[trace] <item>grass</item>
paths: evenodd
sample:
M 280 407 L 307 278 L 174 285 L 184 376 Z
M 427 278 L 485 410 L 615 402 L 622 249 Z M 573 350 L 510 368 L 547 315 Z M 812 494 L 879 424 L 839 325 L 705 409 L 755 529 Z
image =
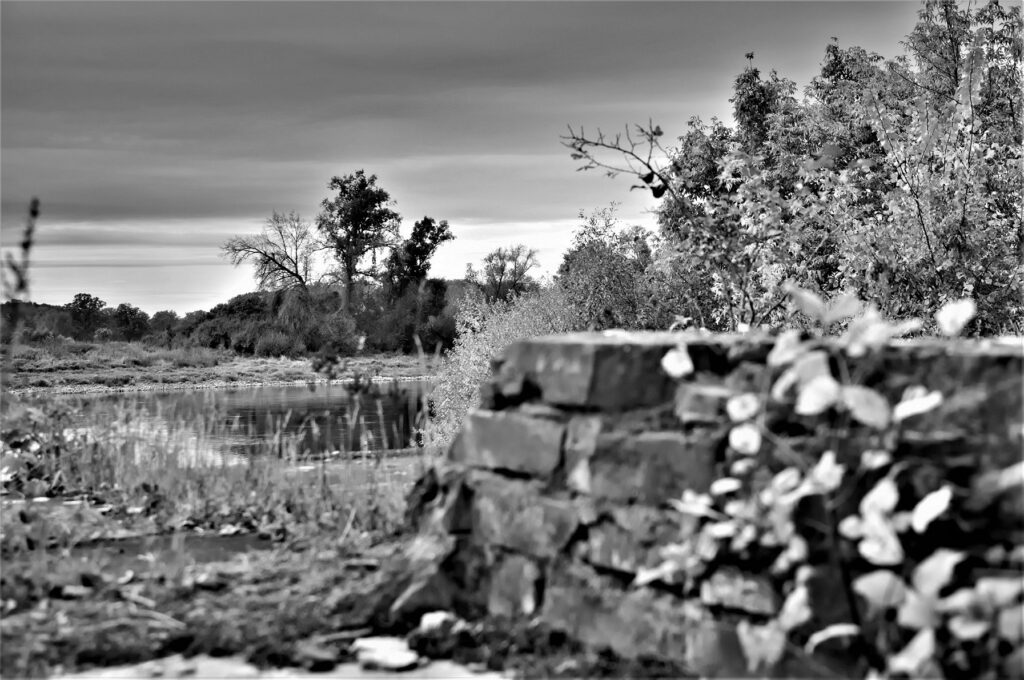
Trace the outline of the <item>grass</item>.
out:
M 312 370 L 309 359 L 264 358 L 239 355 L 229 351 L 195 347 L 166 349 L 140 343 L 118 342 L 84 342 L 56 340 L 34 345 L 18 345 L 11 353 L 11 367 L 7 387 L 15 391 L 64 391 L 182 386 L 213 386 L 225 384 L 316 381 L 324 378 Z M 410 356 L 381 354 L 350 357 L 338 378 L 343 379 L 364 375 L 385 377 L 408 377 L 428 375 L 433 371 L 432 360 Z

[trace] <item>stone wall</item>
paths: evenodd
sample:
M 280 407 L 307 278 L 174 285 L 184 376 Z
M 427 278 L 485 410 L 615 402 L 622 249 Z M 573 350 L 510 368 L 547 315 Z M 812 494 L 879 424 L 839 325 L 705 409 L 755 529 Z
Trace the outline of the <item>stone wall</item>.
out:
M 796 578 L 777 563 L 785 547 L 748 549 L 713 546 L 687 581 L 636 588 L 632 583 L 638 571 L 661 564 L 663 546 L 684 543 L 697 552 L 706 548 L 693 541 L 700 519 L 673 509 L 669 502 L 688 491 L 707 493 L 715 480 L 729 474 L 737 458 L 727 442 L 731 425 L 724 406 L 731 395 L 747 392 L 765 394 L 779 371 L 765 364 L 774 339 L 767 336 L 613 332 L 544 337 L 517 343 L 496 359 L 479 408 L 469 414 L 444 463 L 419 481 L 410 499 L 408 520 L 419 533 L 411 550 L 413 582 L 394 603 L 392 612 L 409 614 L 443 607 L 467 617 L 536 617 L 593 648 L 608 648 L 623 657 L 652 657 L 675 661 L 703 676 L 738 677 L 750 673 L 735 630 L 738 621 L 763 621 L 775 615 Z M 888 450 L 896 466 L 909 461 L 927 473 L 901 483 L 925 485 L 948 479 L 967 488 L 984 471 L 1000 469 L 1020 460 L 1022 441 L 1022 378 L 1024 355 L 1019 343 L 907 341 L 850 361 L 849 372 L 896 403 L 907 386 L 920 385 L 946 395 L 942 405 L 883 433 L 831 414 L 811 418 L 793 415 L 792 407 L 768 401 L 764 424 L 771 433 L 754 458 L 757 470 L 769 475 L 791 464 L 794 454 L 812 461 L 827 448 L 836 449 L 838 461 L 855 470 L 864 450 Z M 832 624 L 862 619 L 863 612 L 852 612 L 842 569 L 870 568 L 854 559 L 840 565 L 836 535 L 822 530 L 822 508 L 810 497 L 797 508 L 796 529 L 809 546 L 806 562 L 815 568 L 808 587 L 814 619 L 791 636 L 797 642 L 771 673 L 784 677 L 819 677 L 843 670 L 866 651 L 844 644 L 825 645 L 812 658 L 799 650 L 809 633 Z M 919 542 L 939 540 L 969 550 L 1022 544 L 1020 489 L 948 521 L 937 520 Z M 695 371 L 679 382 L 661 368 L 662 357 L 683 340 Z M 864 494 L 864 477 L 846 487 L 849 508 Z

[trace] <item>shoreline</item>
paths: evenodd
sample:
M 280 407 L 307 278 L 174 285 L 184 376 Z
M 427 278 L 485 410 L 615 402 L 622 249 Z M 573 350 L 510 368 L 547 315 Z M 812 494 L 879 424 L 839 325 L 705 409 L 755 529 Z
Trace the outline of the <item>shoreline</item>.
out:
M 357 379 L 352 378 L 328 379 L 324 378 L 308 379 L 257 381 L 247 380 L 230 381 L 226 380 L 207 380 L 194 382 L 153 383 L 149 382 L 125 385 L 111 386 L 97 383 L 40 387 L 13 388 L 3 390 L 8 396 L 23 397 L 54 395 L 95 394 L 106 394 L 136 392 L 152 392 L 198 390 L 210 390 L 280 386 L 315 385 L 340 385 L 353 384 Z M 375 376 L 368 379 L 372 383 L 431 381 L 435 375 L 412 376 Z

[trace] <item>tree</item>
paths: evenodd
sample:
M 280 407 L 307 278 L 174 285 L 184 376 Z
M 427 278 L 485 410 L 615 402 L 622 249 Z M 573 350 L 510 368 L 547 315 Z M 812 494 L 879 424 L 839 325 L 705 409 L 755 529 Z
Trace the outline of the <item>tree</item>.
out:
M 84 293 L 75 294 L 73 301 L 67 304 L 66 307 L 70 313 L 73 329 L 75 339 L 91 339 L 96 329 L 100 326 L 102 319 L 102 312 L 106 303 L 97 297 Z
M 584 222 L 575 234 L 572 246 L 564 254 L 557 276 L 557 282 L 566 292 L 570 305 L 578 311 L 582 325 L 598 329 L 611 327 L 626 328 L 640 328 L 648 326 L 648 315 L 652 293 L 648 274 L 652 263 L 651 233 L 638 226 L 620 230 L 615 212 L 618 206 L 613 202 L 609 207 L 594 211 L 588 216 L 581 210 L 578 217 Z
M 150 320 L 150 329 L 154 332 L 168 332 L 172 331 L 179 321 L 179 317 L 177 313 L 171 310 L 162 310 L 154 313 Z
M 149 317 L 143 310 L 126 303 L 122 303 L 114 310 L 113 317 L 114 331 L 121 339 L 132 341 L 140 339 L 149 332 Z
M 751 63 L 734 82 L 735 129 L 694 120 L 676 148 L 663 147 L 661 128 L 651 123 L 625 135 L 588 137 L 571 129 L 564 142 L 584 168 L 634 174 L 661 204 L 658 214 L 664 245 L 656 257 L 676 277 L 684 304 L 711 329 L 783 321 L 786 283 L 790 281 L 830 297 L 847 288 L 879 304 L 887 317 L 930 317 L 945 301 L 971 295 L 979 306 L 975 328 L 983 332 L 1017 331 L 1024 311 L 1021 276 L 1024 259 L 1024 218 L 1019 197 L 1024 189 L 1021 137 L 1021 11 L 993 0 L 979 9 L 962 8 L 951 0 L 926 0 L 902 57 L 888 61 L 860 49 L 828 44 L 820 73 L 798 101 L 794 84 L 773 74 L 765 81 Z
M 251 236 L 237 236 L 230 239 L 222 246 L 222 250 L 236 267 L 247 261 L 255 265 L 255 277 L 260 290 L 279 290 L 291 288 L 298 288 L 304 291 L 322 279 L 316 275 L 316 254 L 325 248 L 308 221 L 303 220 L 298 213 L 292 212 L 286 214 L 274 212 L 267 220 L 260 234 Z
M 430 260 L 440 245 L 455 238 L 446 221 L 436 222 L 433 218 L 427 216 L 415 223 L 411 235 L 392 251 L 385 264 L 385 271 L 389 297 L 395 301 L 411 286 L 417 286 L 426 279 L 430 266 Z
M 350 308 L 354 281 L 361 276 L 377 276 L 378 260 L 384 251 L 393 247 L 399 237 L 400 215 L 389 207 L 392 202 L 387 191 L 377 185 L 377 175 L 367 176 L 361 168 L 353 174 L 332 177 L 327 188 L 338 193 L 333 197 L 325 198 L 321 204 L 322 210 L 317 219 L 317 227 L 334 253 L 340 265 L 345 284 L 342 306 L 343 312 L 347 314 Z M 370 263 L 364 261 L 369 257 Z
M 539 265 L 536 257 L 537 251 L 520 244 L 505 248 L 500 247 L 492 251 L 484 258 L 482 273 L 475 271 L 471 266 L 467 265 L 467 278 L 479 284 L 482 288 L 487 301 L 506 300 L 511 297 L 537 288 L 537 282 L 530 278 L 529 272 Z

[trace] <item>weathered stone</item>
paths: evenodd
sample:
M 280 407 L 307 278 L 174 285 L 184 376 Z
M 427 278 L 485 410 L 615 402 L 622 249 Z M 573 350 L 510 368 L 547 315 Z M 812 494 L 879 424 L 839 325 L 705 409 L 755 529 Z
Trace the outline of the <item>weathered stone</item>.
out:
M 565 435 L 565 425 L 550 419 L 534 418 L 512 411 L 493 412 L 476 410 L 468 415 L 458 446 L 451 446 L 450 455 L 452 460 L 471 467 L 496 470 L 506 470 L 542 478 L 549 476 L 562 462 L 562 445 Z
M 773 616 L 777 613 L 779 605 L 778 596 L 773 586 L 765 577 L 750 575 L 730 567 L 724 567 L 718 569 L 701 583 L 701 602 L 710 607 L 721 607 L 758 615 Z
M 635 435 L 606 434 L 599 435 L 592 455 L 577 462 L 575 468 L 568 471 L 568 484 L 572 490 L 597 497 L 623 501 L 634 500 L 645 504 L 656 505 L 681 495 L 684 488 L 702 492 L 707 490 L 714 478 L 715 453 L 719 438 L 706 431 L 698 431 L 688 434 L 673 432 L 654 432 Z
M 726 387 L 716 384 L 705 384 L 694 382 L 681 382 L 677 388 L 675 413 L 682 423 L 686 425 L 713 424 L 723 422 L 725 418 L 725 404 L 734 393 Z
M 468 483 L 473 492 L 472 512 L 473 522 L 473 535 L 475 540 L 539 558 L 553 557 L 565 547 L 579 523 L 575 505 L 572 500 L 551 498 L 540 495 L 540 484 L 508 478 L 483 472 L 475 472 L 470 478 Z
M 614 336 L 586 333 L 547 336 L 514 343 L 507 348 L 495 378 L 499 388 L 511 393 L 527 384 L 535 386 L 544 402 L 561 406 L 594 407 L 611 412 L 660 404 L 672 400 L 676 382 L 662 370 L 660 364 L 666 351 L 685 341 L 696 371 L 723 374 L 728 371 L 727 348 L 730 336 L 710 336 L 693 333 L 665 333 L 628 333 Z M 742 336 L 733 336 L 733 342 Z
M 605 521 L 589 528 L 586 541 L 579 546 L 579 553 L 590 565 L 635 574 L 640 567 L 654 567 L 662 561 L 658 549 L 680 539 L 680 530 L 678 519 L 665 511 L 647 506 L 632 505 L 611 508 L 611 521 Z
M 352 648 L 361 667 L 368 670 L 378 670 L 394 672 L 399 672 L 416 668 L 419 663 L 419 656 L 409 648 L 405 640 L 393 637 L 370 637 L 359 639 L 353 642 Z
M 512 618 L 533 615 L 538 605 L 539 582 L 542 576 L 540 569 L 534 561 L 519 555 L 508 554 L 501 559 L 493 574 L 488 602 L 488 611 L 491 615 Z

